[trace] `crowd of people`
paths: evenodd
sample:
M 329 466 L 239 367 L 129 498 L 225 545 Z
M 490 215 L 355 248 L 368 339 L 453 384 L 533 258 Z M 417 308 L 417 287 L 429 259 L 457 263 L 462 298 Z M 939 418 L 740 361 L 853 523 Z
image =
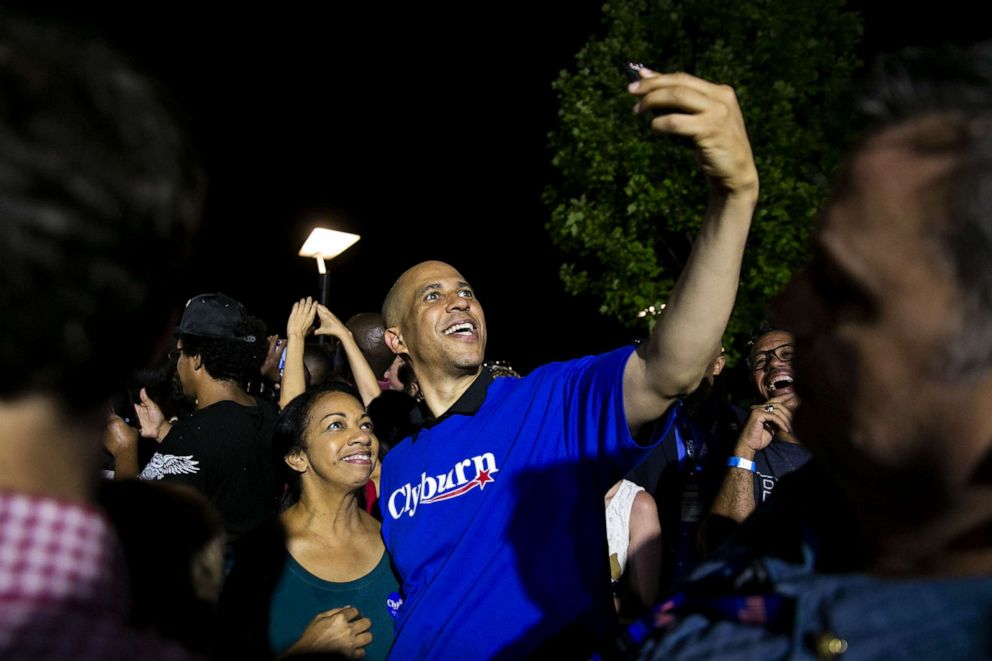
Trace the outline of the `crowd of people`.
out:
M 654 132 L 690 141 L 710 188 L 709 202 L 689 260 L 650 336 L 638 344 L 517 374 L 504 365 L 486 366 L 486 314 L 466 276 L 449 263 L 420 261 L 347 323 L 312 298 L 286 302 L 285 332 L 270 333 L 241 303 L 219 292 L 189 298 L 166 356 L 153 356 L 177 292 L 171 289 L 197 226 L 203 178 L 162 92 L 100 43 L 21 17 L 0 15 L 0 217 L 3 374 L 0 397 L 0 654 L 4 658 L 531 658 L 982 658 L 992 656 L 992 499 L 992 408 L 992 131 L 992 47 L 904 53 L 880 63 L 864 97 L 865 137 L 849 152 L 813 235 L 813 259 L 769 308 L 773 323 L 756 329 L 746 352 L 754 403 L 745 410 L 729 404 L 720 380 L 727 363 L 720 345 L 733 305 L 760 180 L 734 90 L 693 76 L 642 70 L 627 90 Z M 134 253 L 135 240 L 158 248 Z

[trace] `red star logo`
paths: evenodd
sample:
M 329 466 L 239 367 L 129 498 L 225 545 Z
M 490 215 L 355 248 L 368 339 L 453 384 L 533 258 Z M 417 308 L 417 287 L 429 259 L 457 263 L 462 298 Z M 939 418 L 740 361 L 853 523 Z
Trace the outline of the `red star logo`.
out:
M 478 483 L 480 491 L 483 490 L 485 485 L 490 482 L 494 482 L 494 479 L 489 475 L 489 471 L 479 471 L 477 475 L 476 480 Z

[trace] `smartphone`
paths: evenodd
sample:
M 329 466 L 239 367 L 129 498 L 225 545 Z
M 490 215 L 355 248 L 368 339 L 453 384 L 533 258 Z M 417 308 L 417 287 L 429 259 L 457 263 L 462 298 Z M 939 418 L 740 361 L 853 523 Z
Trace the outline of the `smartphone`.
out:
M 640 71 L 645 68 L 645 64 L 634 62 L 626 62 L 622 68 L 625 74 L 631 82 L 635 82 L 641 79 L 640 75 Z
M 122 391 L 115 394 L 111 401 L 111 407 L 114 413 L 120 417 L 130 426 L 139 429 L 140 425 L 134 407 L 134 400 L 128 388 L 126 388 Z
M 284 375 L 284 369 L 286 358 L 286 352 L 287 350 L 284 346 L 281 356 L 278 367 L 280 378 Z
M 626 62 L 622 68 L 625 74 L 632 83 L 641 80 L 640 71 L 648 68 L 644 64 L 637 62 Z M 668 114 L 673 111 L 665 110 L 654 110 L 650 113 L 655 117 L 657 117 Z

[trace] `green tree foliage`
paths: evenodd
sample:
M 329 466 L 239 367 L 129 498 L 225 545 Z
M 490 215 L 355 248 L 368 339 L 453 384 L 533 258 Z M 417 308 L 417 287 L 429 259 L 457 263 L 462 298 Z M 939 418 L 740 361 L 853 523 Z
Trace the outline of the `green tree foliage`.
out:
M 684 141 L 650 134 L 645 119 L 631 114 L 636 99 L 627 94 L 622 65 L 628 61 L 641 62 L 658 71 L 683 71 L 734 87 L 743 109 L 761 181 L 761 194 L 746 253 L 737 305 L 727 333 L 739 338 L 761 319 L 765 307 L 806 259 L 810 224 L 825 196 L 827 183 L 849 136 L 848 94 L 852 74 L 860 65 L 855 50 L 861 35 L 861 20 L 838 0 L 614 0 L 604 5 L 605 35 L 592 38 L 578 53 L 575 72 L 562 71 L 554 86 L 560 101 L 560 126 L 549 135 L 560 182 L 545 191 L 545 200 L 552 210 L 548 229 L 567 260 L 559 271 L 569 293 L 586 293 L 603 302 L 599 310 L 633 328 L 644 325 L 637 312 L 664 303 L 683 265 L 704 211 L 708 190 L 691 150 Z

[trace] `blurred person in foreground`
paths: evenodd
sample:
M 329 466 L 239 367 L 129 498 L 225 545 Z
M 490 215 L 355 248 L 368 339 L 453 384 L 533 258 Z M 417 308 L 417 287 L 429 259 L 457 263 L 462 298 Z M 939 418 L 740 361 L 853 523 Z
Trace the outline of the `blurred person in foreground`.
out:
M 136 628 L 155 631 L 182 644 L 189 650 L 204 654 L 208 653 L 215 631 L 214 611 L 219 597 L 223 573 L 224 528 L 219 514 L 204 496 L 188 485 L 128 479 L 102 481 L 97 496 L 99 503 L 114 527 L 123 548 L 131 589 L 129 623 Z
M 19 17 L 0 10 L 0 245 L 5 246 L 0 266 L 0 361 L 0 657 L 42 659 L 183 658 L 183 649 L 126 628 L 127 575 L 116 539 L 103 515 L 92 505 L 101 455 L 101 434 L 111 394 L 136 365 L 145 365 L 171 311 L 161 301 L 170 300 L 201 206 L 201 178 L 184 135 L 159 90 L 103 45 L 65 30 Z
M 913 50 L 880 61 L 862 108 L 872 125 L 842 166 L 814 234 L 812 264 L 795 277 L 776 307 L 794 333 L 796 382 L 802 402 L 795 419 L 797 434 L 818 460 L 782 480 L 771 500 L 742 526 L 740 552 L 703 565 L 687 588 L 657 609 L 652 623 L 659 627 L 641 653 L 642 658 L 988 658 L 992 649 L 992 380 L 992 108 L 992 43 L 965 50 Z

